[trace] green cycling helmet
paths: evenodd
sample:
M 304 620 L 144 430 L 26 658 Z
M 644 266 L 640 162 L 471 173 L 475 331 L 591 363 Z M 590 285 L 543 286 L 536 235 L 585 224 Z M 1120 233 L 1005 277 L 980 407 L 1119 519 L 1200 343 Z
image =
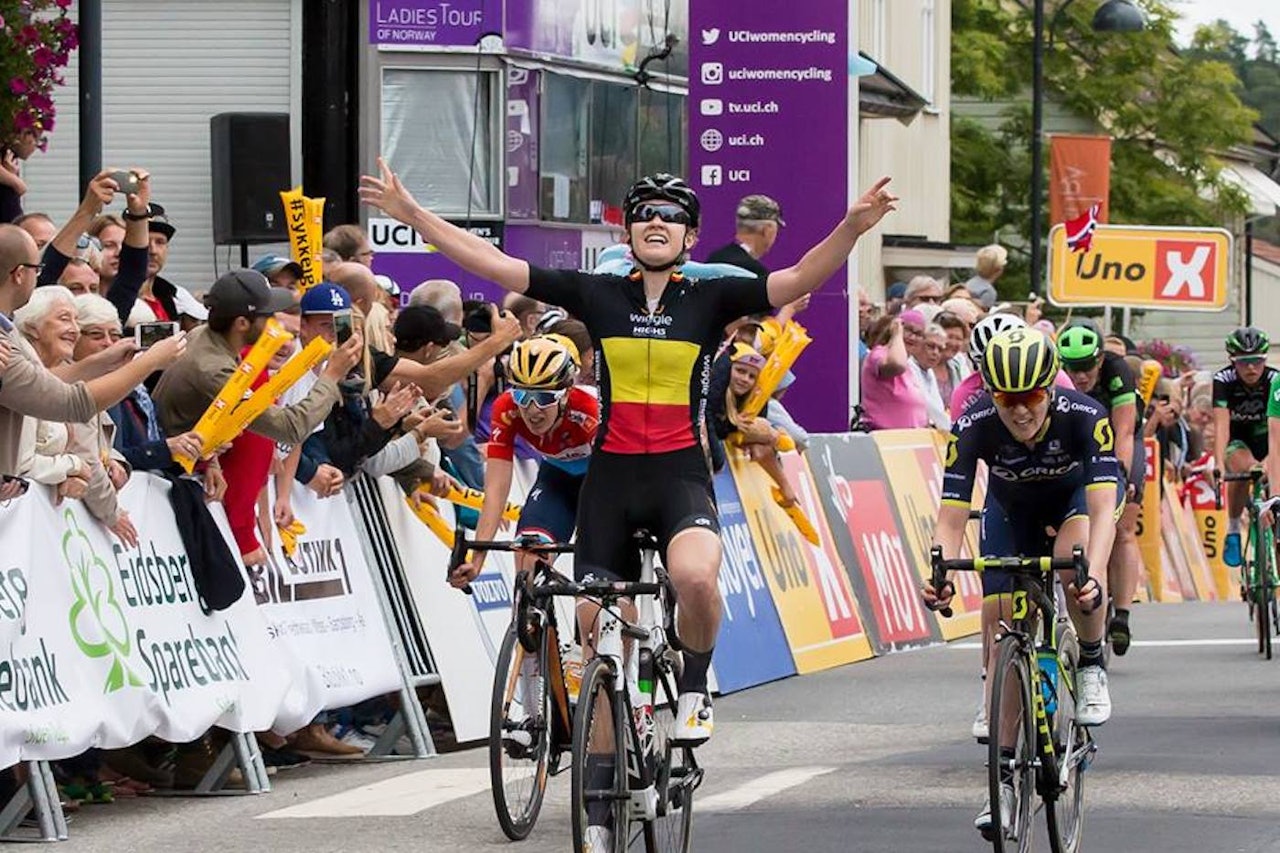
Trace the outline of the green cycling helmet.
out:
M 1057 342 L 1059 355 L 1066 369 L 1090 369 L 1097 361 L 1103 352 L 1103 336 L 1092 320 L 1083 319 L 1072 321 L 1058 334 Z
M 1255 327 L 1247 326 L 1238 328 L 1231 333 L 1226 339 L 1225 346 L 1228 355 L 1232 357 L 1265 355 L 1269 350 L 1269 339 L 1266 333 Z

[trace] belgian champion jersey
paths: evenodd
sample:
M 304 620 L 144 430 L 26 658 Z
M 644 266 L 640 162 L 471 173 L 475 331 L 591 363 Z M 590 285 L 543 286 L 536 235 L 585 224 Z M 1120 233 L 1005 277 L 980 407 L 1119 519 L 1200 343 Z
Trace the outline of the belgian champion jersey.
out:
M 685 449 L 700 444 L 698 425 L 702 423 L 713 357 L 728 323 L 740 317 L 770 310 L 765 279 L 739 278 L 692 279 L 673 272 L 654 311 L 648 310 L 642 276 L 638 270 L 626 276 L 589 274 L 576 271 L 542 269 L 531 265 L 528 297 L 562 307 L 586 325 L 595 347 L 601 403 L 601 425 L 596 437 L 599 450 L 621 454 L 657 454 Z

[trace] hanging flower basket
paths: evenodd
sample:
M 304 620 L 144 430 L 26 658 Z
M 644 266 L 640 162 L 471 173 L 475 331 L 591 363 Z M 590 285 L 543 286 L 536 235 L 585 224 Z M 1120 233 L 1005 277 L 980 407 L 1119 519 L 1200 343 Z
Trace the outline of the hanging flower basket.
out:
M 1137 346 L 1138 354 L 1144 358 L 1155 360 L 1161 364 L 1163 376 L 1170 378 L 1176 378 L 1188 371 L 1198 370 L 1199 366 L 1191 349 L 1184 345 L 1172 345 L 1160 339 L 1154 339 L 1149 341 L 1138 342 Z
M 55 127 L 54 88 L 64 83 L 63 68 L 68 65 L 70 54 L 78 45 L 77 26 L 67 15 L 71 0 L 0 0 L 0 142 L 10 141 L 26 131 L 34 131 L 42 137 Z

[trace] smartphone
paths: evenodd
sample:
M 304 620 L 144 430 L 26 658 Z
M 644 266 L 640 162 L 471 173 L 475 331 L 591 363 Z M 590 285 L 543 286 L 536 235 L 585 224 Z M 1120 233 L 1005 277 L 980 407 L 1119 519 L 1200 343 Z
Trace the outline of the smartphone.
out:
M 351 338 L 354 332 L 354 322 L 352 312 L 340 312 L 335 314 L 333 319 L 336 338 L 338 345 L 343 345 Z
M 135 342 L 140 350 L 145 350 L 165 339 L 174 336 L 179 331 L 179 324 L 174 322 L 139 323 L 135 328 Z
M 139 180 L 136 174 L 129 171 L 119 170 L 111 173 L 109 176 L 119 187 L 119 191 L 128 194 L 137 194 L 139 187 Z
M 16 483 L 19 485 L 21 494 L 25 494 L 29 487 L 29 482 L 23 478 L 7 474 L 0 475 L 0 480 L 5 484 Z

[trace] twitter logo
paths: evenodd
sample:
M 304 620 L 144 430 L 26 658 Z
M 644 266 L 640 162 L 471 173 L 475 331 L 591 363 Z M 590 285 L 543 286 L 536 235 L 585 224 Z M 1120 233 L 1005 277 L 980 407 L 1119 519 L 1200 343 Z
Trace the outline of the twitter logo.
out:
M 704 46 L 708 46 L 716 44 L 720 37 L 721 32 L 719 28 L 713 28 L 709 29 L 701 29 L 702 42 Z

